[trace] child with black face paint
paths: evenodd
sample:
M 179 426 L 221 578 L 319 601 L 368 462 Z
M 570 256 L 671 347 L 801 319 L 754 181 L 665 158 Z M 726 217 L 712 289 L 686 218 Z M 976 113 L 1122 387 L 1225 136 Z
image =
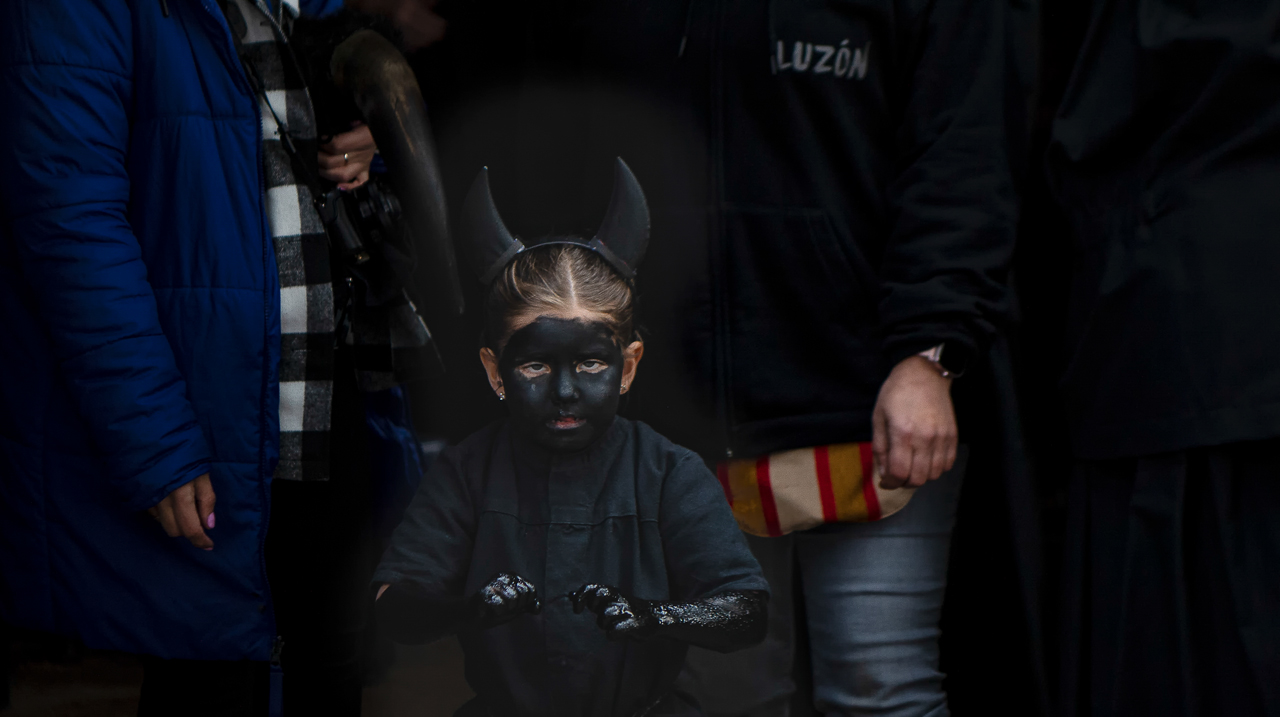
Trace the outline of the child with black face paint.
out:
M 503 227 L 482 174 L 463 208 L 462 225 L 483 281 L 490 284 L 482 361 L 496 396 L 508 406 L 508 416 L 441 455 L 407 512 L 376 574 L 378 621 L 400 641 L 421 643 L 456 631 L 466 654 L 466 675 L 478 697 L 457 714 L 582 716 L 697 715 L 702 712 L 671 689 L 690 644 L 728 652 L 755 644 L 764 637 L 768 586 L 733 519 L 717 481 L 696 455 L 667 441 L 645 425 L 616 416 L 620 398 L 633 384 L 644 347 L 634 331 L 632 277 L 648 239 L 648 210 L 635 178 L 619 159 L 613 201 L 595 239 L 557 238 L 526 247 Z

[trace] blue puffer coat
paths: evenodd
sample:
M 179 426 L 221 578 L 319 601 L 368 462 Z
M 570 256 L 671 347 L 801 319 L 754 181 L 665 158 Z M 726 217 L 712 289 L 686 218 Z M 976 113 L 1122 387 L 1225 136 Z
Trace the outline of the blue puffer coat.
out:
M 88 645 L 175 658 L 267 660 L 275 630 L 262 553 L 267 524 L 270 476 L 277 458 L 279 315 L 278 277 L 264 206 L 258 105 L 246 81 L 224 19 L 214 0 L 8 0 L 0 5 L 0 191 L 3 213 L 0 259 L 0 618 L 17 625 L 81 636 Z M 207 471 L 217 494 L 215 550 L 204 553 L 181 538 L 168 538 L 145 510 L 178 486 Z M 303 2 L 311 15 L 338 9 L 341 0 Z

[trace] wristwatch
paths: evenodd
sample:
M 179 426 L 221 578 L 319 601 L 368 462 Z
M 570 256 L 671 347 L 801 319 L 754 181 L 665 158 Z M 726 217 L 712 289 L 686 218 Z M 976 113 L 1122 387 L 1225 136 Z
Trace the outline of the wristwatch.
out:
M 957 350 L 945 350 L 949 348 L 946 343 L 942 343 L 920 352 L 917 355 L 929 361 L 938 371 L 943 378 L 957 378 L 963 375 L 968 368 L 969 360 L 968 352 L 961 348 Z

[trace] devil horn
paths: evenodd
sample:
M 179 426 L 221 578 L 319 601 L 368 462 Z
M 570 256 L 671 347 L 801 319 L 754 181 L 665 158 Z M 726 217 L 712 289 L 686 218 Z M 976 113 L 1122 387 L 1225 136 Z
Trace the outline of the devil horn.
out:
M 512 235 L 503 222 L 492 197 L 488 177 L 488 168 L 484 166 L 474 181 L 463 204 L 460 217 L 462 236 L 469 247 L 472 267 L 484 285 L 490 284 L 515 255 L 523 251 L 525 247 L 519 239 Z
M 629 279 L 633 278 L 635 270 L 643 259 L 648 244 L 650 232 L 650 213 L 642 188 L 626 163 L 619 157 L 616 161 L 612 195 L 603 221 L 592 242 L 605 257 Z M 620 260 L 622 267 L 616 266 Z

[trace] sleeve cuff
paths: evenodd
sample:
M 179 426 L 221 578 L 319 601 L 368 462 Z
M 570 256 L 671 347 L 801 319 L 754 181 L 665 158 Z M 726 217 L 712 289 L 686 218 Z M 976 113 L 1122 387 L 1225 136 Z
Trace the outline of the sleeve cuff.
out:
M 125 504 L 131 510 L 140 511 L 148 509 L 161 501 L 174 490 L 204 474 L 211 473 L 211 463 L 206 456 L 197 459 L 184 461 L 166 460 L 135 476 L 125 484 L 132 483 L 135 488 L 125 498 Z
M 884 346 L 883 353 L 891 367 L 895 366 L 903 360 L 941 344 L 945 344 L 943 364 L 948 366 L 953 362 L 967 366 L 971 366 L 980 353 L 971 338 L 962 332 L 954 331 L 914 332 L 908 336 L 887 339 Z

